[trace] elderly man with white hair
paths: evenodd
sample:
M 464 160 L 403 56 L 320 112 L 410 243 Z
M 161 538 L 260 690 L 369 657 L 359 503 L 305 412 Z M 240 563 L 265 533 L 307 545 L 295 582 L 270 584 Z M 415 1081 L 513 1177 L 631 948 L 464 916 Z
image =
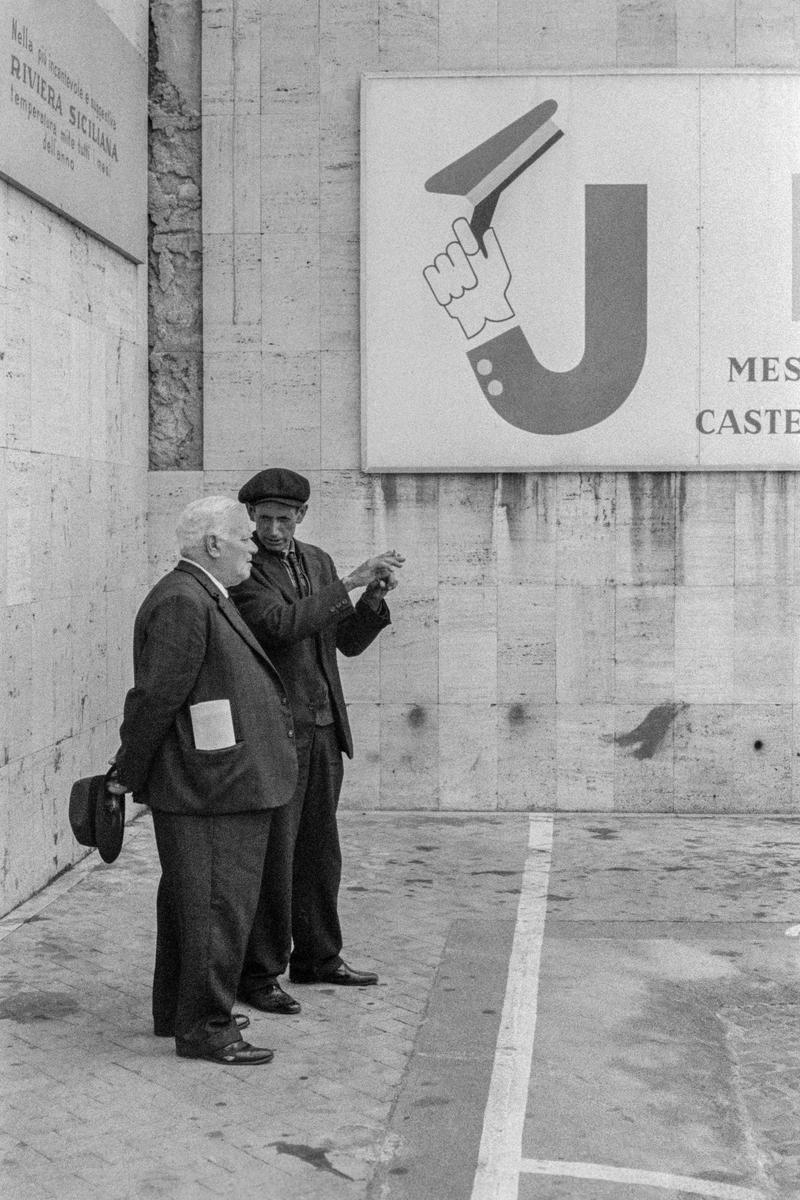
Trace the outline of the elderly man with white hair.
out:
M 228 597 L 228 588 L 248 578 L 255 548 L 245 507 L 227 497 L 211 496 L 187 505 L 176 528 L 181 557 L 175 568 L 157 583 L 141 605 L 134 625 L 134 685 L 127 695 L 111 786 L 151 808 L 162 875 L 157 896 L 157 936 L 153 996 L 154 1032 L 159 1036 L 174 1036 L 177 1055 L 232 1065 L 251 1065 L 271 1061 L 273 1051 L 246 1043 L 239 1032 L 249 1021 L 231 1012 L 265 868 L 272 813 L 290 800 L 296 784 L 297 768 L 291 707 L 279 675 Z

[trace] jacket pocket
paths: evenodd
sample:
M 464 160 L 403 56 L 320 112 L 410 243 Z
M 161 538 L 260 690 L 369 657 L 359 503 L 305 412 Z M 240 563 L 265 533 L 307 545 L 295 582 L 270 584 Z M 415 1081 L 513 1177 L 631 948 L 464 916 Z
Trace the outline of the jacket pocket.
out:
M 228 811 L 235 811 L 244 804 L 245 808 L 253 807 L 253 803 L 256 781 L 254 769 L 244 743 L 238 742 L 231 746 L 215 750 L 198 750 L 193 747 L 184 747 L 183 756 L 187 777 L 203 801 L 211 808 L 221 808 Z

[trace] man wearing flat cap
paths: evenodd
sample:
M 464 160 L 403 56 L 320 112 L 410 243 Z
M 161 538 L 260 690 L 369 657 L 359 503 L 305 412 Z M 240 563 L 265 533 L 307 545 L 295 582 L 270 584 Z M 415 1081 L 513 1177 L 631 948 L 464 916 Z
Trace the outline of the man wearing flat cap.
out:
M 338 915 L 341 856 L 336 816 L 343 775 L 342 753 L 352 757 L 353 746 L 337 661 L 337 650 L 349 657 L 362 653 L 391 621 L 384 594 L 396 585 L 395 570 L 403 564 L 403 556 L 392 550 L 367 559 L 347 575 L 340 576 L 330 556 L 321 548 L 296 540 L 295 531 L 306 513 L 310 489 L 307 478 L 283 467 L 258 471 L 237 494 L 256 526 L 256 550 L 249 579 L 231 589 L 231 597 L 283 680 L 291 701 L 299 770 L 298 785 L 291 802 L 280 811 L 270 833 L 269 862 L 239 986 L 239 997 L 265 1012 L 296 1013 L 301 1007 L 276 981 L 288 965 L 291 982 L 364 986 L 377 983 L 377 974 L 353 969 L 341 959 L 342 937 Z M 365 589 L 355 605 L 351 602 L 350 592 Z

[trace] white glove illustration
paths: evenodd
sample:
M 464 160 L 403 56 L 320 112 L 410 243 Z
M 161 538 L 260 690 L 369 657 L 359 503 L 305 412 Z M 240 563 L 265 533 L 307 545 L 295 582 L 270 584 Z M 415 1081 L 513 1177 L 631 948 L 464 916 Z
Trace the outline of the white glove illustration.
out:
M 492 228 L 488 229 L 484 237 L 486 255 L 482 252 L 466 218 L 458 218 L 452 225 L 456 240 L 448 244 L 444 252 L 436 256 L 433 264 L 425 268 L 423 274 L 438 303 L 443 306 L 451 317 L 458 320 L 466 337 L 471 338 L 479 334 L 488 321 L 499 322 L 515 316 L 507 298 L 507 290 L 511 280 L 511 274 L 498 240 Z

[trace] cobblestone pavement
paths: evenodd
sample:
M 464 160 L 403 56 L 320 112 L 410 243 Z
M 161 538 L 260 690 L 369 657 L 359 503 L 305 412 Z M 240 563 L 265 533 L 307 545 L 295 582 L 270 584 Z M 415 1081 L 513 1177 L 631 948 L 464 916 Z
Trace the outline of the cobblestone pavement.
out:
M 157 861 L 148 817 L 129 825 L 121 857 L 109 867 L 93 855 L 1 922 L 0 1055 L 3 1064 L 0 1098 L 0 1192 L 5 1200 L 143 1200 L 153 1197 L 187 1200 L 217 1195 L 250 1200 L 469 1200 L 526 854 L 528 814 L 347 813 L 341 814 L 345 867 L 341 907 L 348 962 L 380 971 L 378 988 L 291 987 L 304 1009 L 299 1017 L 271 1017 L 251 1011 L 253 1043 L 275 1047 L 274 1063 L 246 1070 L 175 1058 L 172 1041 L 152 1037 L 149 1016 Z M 645 1124 L 628 1137 L 628 1147 L 655 1145 L 654 1160 L 689 1175 L 680 1153 L 686 1116 L 707 1159 L 728 1138 L 737 1164 L 760 1197 L 800 1198 L 800 1042 L 794 1001 L 800 977 L 792 922 L 800 922 L 798 822 L 776 818 L 603 817 L 558 815 L 540 989 L 542 1015 L 529 1120 L 535 1154 L 550 1140 L 553 1158 L 576 1158 L 570 1126 L 586 1037 L 611 1037 L 621 983 L 636 977 L 626 1003 L 674 995 L 659 1031 L 637 1034 L 642 1063 L 624 1063 L 625 1047 L 599 1048 L 592 1062 L 601 1108 L 582 1112 L 581 1136 L 594 1129 L 593 1162 L 616 1140 L 618 1158 L 627 1136 L 615 1122 L 626 1101 L 603 1107 L 604 1064 L 635 1082 Z M 682 1099 L 680 1053 L 668 1085 L 643 1059 L 700 1036 L 681 1027 L 705 1012 L 714 1035 L 702 1040 L 725 1105 L 698 1101 L 696 1077 Z M 529 1177 L 520 1196 L 673 1200 L 695 1193 Z M 590 985 L 609 1007 L 603 1024 L 586 1004 Z M 603 952 L 586 975 L 592 940 Z M 662 1122 L 652 1137 L 645 1123 Z
M 431 817 L 414 814 L 344 815 L 342 821 L 345 862 L 341 908 L 347 961 L 380 972 L 380 986 L 366 989 L 292 987 L 304 1010 L 299 1017 L 272 1017 L 251 1011 L 253 1043 L 275 1047 L 275 1060 L 267 1066 L 244 1069 L 176 1059 L 172 1040 L 153 1038 L 149 1018 L 157 865 L 150 821 L 145 816 L 128 827 L 120 859 L 107 867 L 94 855 L 5 920 L 0 1018 L 4 1069 L 0 1136 L 5 1158 L 0 1193 L 8 1200 L 168 1197 L 177 1200 L 223 1195 L 240 1200 L 302 1200 L 362 1197 L 377 1161 L 392 1150 L 384 1141 L 388 1118 L 421 1022 L 450 925 L 457 914 L 504 913 L 513 921 L 526 835 L 526 817 Z

